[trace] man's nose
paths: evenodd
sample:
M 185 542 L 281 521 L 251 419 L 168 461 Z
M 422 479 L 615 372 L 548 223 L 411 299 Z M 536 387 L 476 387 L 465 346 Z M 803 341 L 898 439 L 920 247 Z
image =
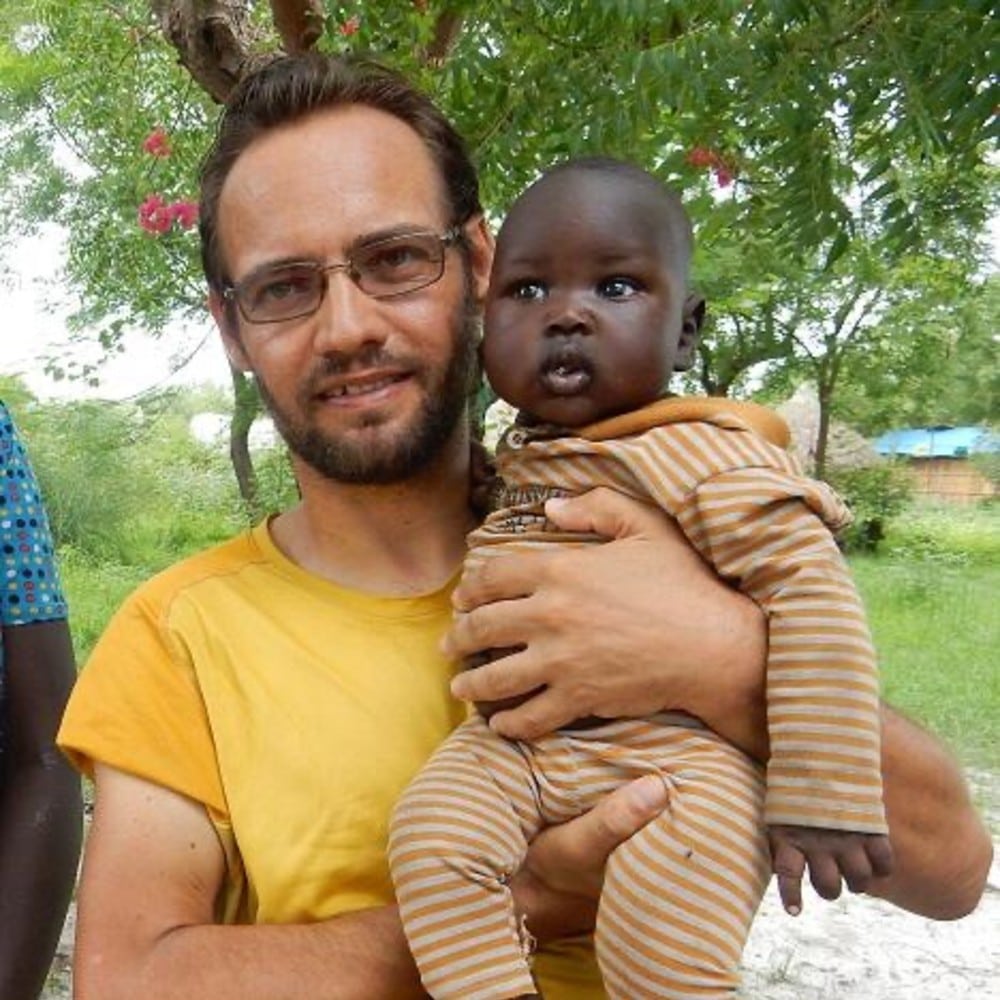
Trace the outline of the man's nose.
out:
M 553 335 L 590 332 L 593 327 L 593 316 L 583 294 L 576 292 L 562 292 L 550 296 L 546 316 L 546 333 Z
M 384 340 L 383 326 L 378 321 L 378 302 L 364 293 L 356 283 L 347 267 L 329 268 L 325 274 L 326 284 L 325 293 L 315 316 L 314 339 L 314 348 L 317 354 L 342 353 L 352 353 L 369 343 Z

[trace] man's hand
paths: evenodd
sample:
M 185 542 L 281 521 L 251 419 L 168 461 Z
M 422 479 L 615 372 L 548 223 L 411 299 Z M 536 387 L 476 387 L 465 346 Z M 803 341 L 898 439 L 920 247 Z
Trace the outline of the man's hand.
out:
M 840 830 L 777 825 L 769 828 L 773 869 L 777 876 L 780 897 L 786 911 L 796 917 L 802 910 L 801 881 L 807 864 L 813 887 L 822 898 L 830 900 L 840 897 L 842 879 L 853 893 L 866 892 L 875 878 L 888 876 L 892 870 L 892 852 L 888 837 Z
M 606 489 L 598 489 L 578 498 L 548 502 L 545 513 L 560 529 L 596 533 L 611 540 L 606 544 L 578 547 L 552 546 L 552 551 L 518 552 L 468 568 L 453 598 L 459 616 L 443 647 L 449 656 L 462 660 L 484 649 L 515 648 L 511 655 L 459 675 L 452 684 L 456 696 L 469 701 L 496 701 L 542 688 L 541 692 L 515 709 L 498 712 L 490 720 L 491 728 L 508 738 L 533 739 L 584 716 L 637 717 L 670 708 L 694 713 L 732 741 L 758 755 L 765 753 L 762 686 L 766 639 L 763 617 L 753 603 L 718 581 L 666 514 Z
M 606 862 L 612 851 L 658 815 L 667 805 L 667 792 L 663 781 L 655 776 L 646 776 L 621 787 L 601 800 L 592 810 L 569 822 L 543 830 L 530 845 L 524 864 L 511 883 L 518 909 L 525 915 L 532 932 L 541 942 L 593 931 Z

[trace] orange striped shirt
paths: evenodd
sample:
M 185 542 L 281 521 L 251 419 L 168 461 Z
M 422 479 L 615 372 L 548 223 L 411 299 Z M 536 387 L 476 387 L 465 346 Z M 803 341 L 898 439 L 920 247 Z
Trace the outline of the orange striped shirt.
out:
M 546 522 L 542 507 L 546 496 L 577 493 L 602 485 L 659 506 L 675 519 L 691 543 L 725 580 L 756 601 L 767 614 L 769 638 L 766 687 L 771 756 L 767 767 L 766 822 L 885 834 L 881 784 L 878 683 L 875 657 L 861 601 L 832 533 L 848 523 L 850 516 L 842 501 L 825 484 L 804 477 L 787 451 L 787 429 L 778 417 L 762 407 L 728 400 L 672 398 L 570 433 L 516 426 L 507 432 L 498 451 L 497 466 L 504 483 L 500 507 L 469 537 L 472 549 L 513 542 L 596 541 L 600 539 L 559 532 Z

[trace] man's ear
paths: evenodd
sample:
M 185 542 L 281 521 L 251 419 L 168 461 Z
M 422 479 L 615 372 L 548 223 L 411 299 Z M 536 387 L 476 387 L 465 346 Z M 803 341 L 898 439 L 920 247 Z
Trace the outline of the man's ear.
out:
M 682 321 L 682 328 L 675 357 L 674 370 L 681 371 L 688 369 L 693 362 L 695 349 L 700 339 L 706 313 L 706 303 L 703 297 L 691 292 L 686 298 L 683 306 Z
M 463 227 L 469 251 L 469 258 L 471 289 L 477 305 L 482 306 L 486 298 L 495 247 L 495 239 L 484 216 L 480 214 L 470 219 Z
M 248 372 L 252 370 L 243 348 L 239 327 L 235 304 L 226 300 L 215 289 L 210 289 L 208 297 L 208 308 L 220 333 L 225 351 L 230 364 L 235 371 Z

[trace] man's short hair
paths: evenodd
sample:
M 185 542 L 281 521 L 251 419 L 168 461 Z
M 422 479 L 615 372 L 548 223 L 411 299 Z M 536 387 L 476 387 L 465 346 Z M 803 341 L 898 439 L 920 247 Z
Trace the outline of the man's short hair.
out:
M 358 104 L 382 111 L 403 121 L 418 133 L 438 167 L 450 217 L 448 226 L 460 225 L 481 211 L 477 173 L 461 136 L 430 99 L 399 73 L 371 60 L 312 53 L 278 57 L 248 75 L 237 85 L 227 102 L 218 122 L 215 138 L 203 162 L 200 174 L 200 233 L 203 270 L 210 287 L 219 291 L 229 282 L 219 243 L 219 203 L 223 185 L 237 159 L 260 136 L 321 110 Z

